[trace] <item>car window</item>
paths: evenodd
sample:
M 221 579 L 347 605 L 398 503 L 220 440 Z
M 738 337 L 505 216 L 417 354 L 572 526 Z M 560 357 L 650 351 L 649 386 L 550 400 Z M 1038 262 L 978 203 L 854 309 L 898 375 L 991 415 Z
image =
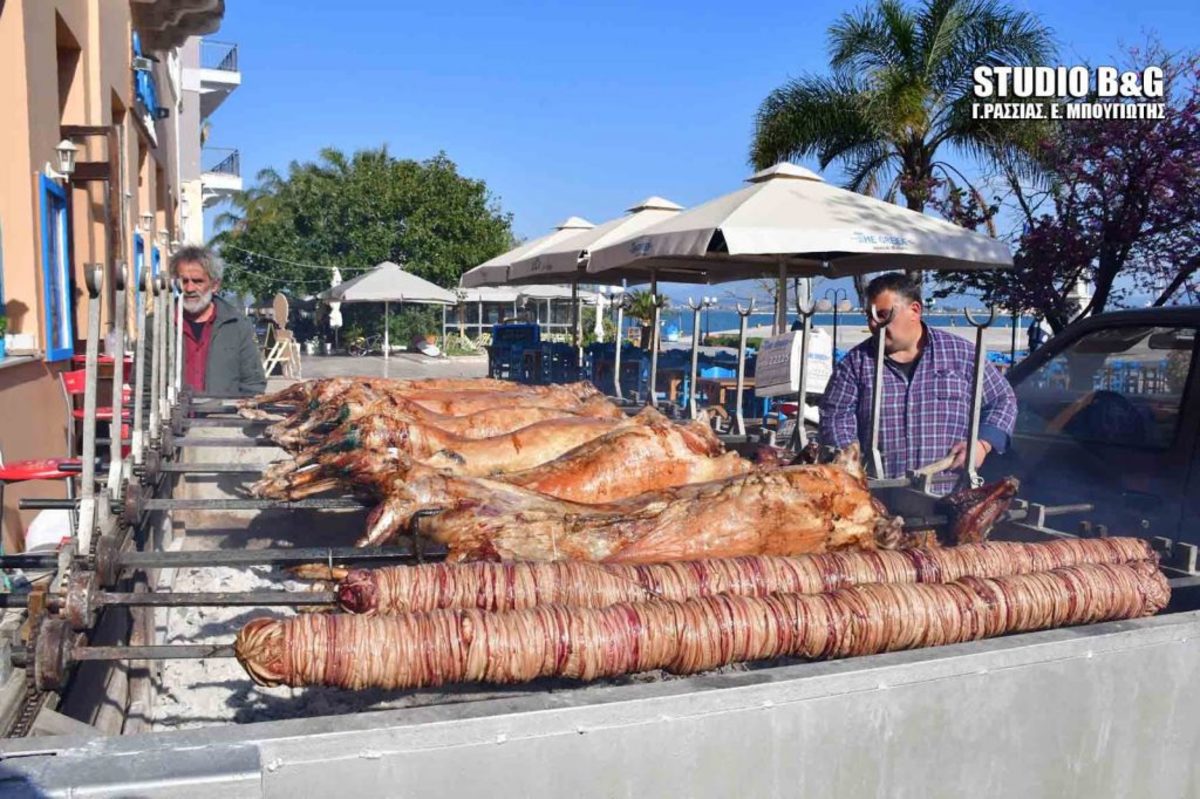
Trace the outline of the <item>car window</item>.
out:
M 1174 440 L 1196 339 L 1196 329 L 1188 327 L 1126 326 L 1097 330 L 1077 340 L 1016 386 L 1019 410 L 1016 432 L 1020 434 L 1059 437 L 1085 442 L 1164 449 L 1170 447 Z

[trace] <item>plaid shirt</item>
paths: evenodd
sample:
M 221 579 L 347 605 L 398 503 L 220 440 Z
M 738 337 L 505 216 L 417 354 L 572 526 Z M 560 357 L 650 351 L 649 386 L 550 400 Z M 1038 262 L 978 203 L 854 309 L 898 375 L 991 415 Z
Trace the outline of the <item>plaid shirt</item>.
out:
M 880 431 L 880 446 L 886 477 L 897 477 L 945 457 L 953 444 L 967 439 L 969 431 L 975 347 L 962 337 L 924 325 L 925 346 L 909 380 L 894 364 L 885 359 Z M 875 346 L 873 337 L 852 349 L 835 367 L 820 406 L 820 436 L 822 443 L 842 449 L 858 440 L 865 456 L 869 454 L 871 405 L 874 377 Z M 991 364 L 985 364 L 980 434 L 998 452 L 1004 452 L 1016 421 L 1017 403 L 1012 387 Z M 957 472 L 941 472 L 932 484 L 939 492 L 951 491 L 958 479 Z

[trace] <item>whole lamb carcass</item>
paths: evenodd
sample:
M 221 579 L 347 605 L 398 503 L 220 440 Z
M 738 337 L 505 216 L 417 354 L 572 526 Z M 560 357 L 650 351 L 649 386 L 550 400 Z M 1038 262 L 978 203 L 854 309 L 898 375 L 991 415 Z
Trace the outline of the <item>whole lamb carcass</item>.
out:
M 679 425 L 644 411 L 651 420 L 648 424 L 622 427 L 587 442 L 537 467 L 493 476 L 496 480 L 562 499 L 591 504 L 608 502 L 652 490 L 734 476 L 750 471 L 754 466 L 736 453 L 727 452 L 703 420 Z M 256 487 L 259 495 L 282 499 L 297 499 L 334 488 L 348 488 L 380 499 L 392 493 L 391 482 L 406 479 L 410 459 L 384 451 L 359 449 L 320 457 L 313 467 L 266 479 Z
M 849 548 L 874 548 L 880 538 L 893 539 L 902 523 L 870 496 L 855 446 L 836 465 L 799 466 L 646 492 L 619 501 L 591 505 L 559 499 L 498 480 L 455 476 L 414 463 L 403 481 L 392 482 L 389 497 L 369 516 L 367 535 L 358 543 L 373 546 L 389 539 L 420 511 L 438 511 L 415 522 L 418 533 L 447 547 L 449 560 L 583 560 L 636 563 L 759 554 L 797 554 Z
M 437 428 L 466 438 L 479 439 L 506 434 L 539 421 L 577 416 L 613 419 L 625 418 L 621 410 L 601 396 L 588 399 L 572 409 L 544 407 L 522 403 L 514 406 L 500 405 L 460 416 L 438 413 L 402 396 L 391 395 L 378 398 L 347 398 L 323 405 L 316 410 L 300 412 L 266 429 L 265 435 L 285 448 L 293 450 L 325 441 L 330 428 L 352 426 L 362 419 L 391 418 Z
M 323 443 L 296 455 L 292 460 L 276 463 L 264 470 L 262 480 L 252 488 L 256 491 L 267 490 L 289 475 L 311 467 L 325 454 L 349 451 L 383 452 L 394 451 L 421 463 L 465 475 L 489 475 L 527 469 L 554 459 L 580 445 L 612 430 L 635 425 L 645 425 L 663 417 L 650 408 L 635 416 L 612 419 L 578 416 L 547 419 L 505 434 L 481 439 L 472 439 L 446 432 L 438 428 L 391 417 L 367 417 L 325 438 Z

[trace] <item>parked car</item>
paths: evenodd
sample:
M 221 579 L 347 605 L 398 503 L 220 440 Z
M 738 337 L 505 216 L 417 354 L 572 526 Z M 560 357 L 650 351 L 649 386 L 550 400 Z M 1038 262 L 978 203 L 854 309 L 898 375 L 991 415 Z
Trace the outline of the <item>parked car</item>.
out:
M 1200 545 L 1200 371 L 1197 367 L 1197 331 L 1200 327 L 1200 306 L 1130 310 L 1097 315 L 1067 327 L 1007 374 L 1017 393 L 1019 413 L 1012 444 L 1006 455 L 989 457 L 982 472 L 989 478 L 1011 473 L 1022 480 L 1021 496 L 1045 504 L 1093 503 L 1094 511 L 1055 518 L 1053 527 L 1070 530 L 1083 521 L 1107 525 L 1110 533 L 1161 536 Z

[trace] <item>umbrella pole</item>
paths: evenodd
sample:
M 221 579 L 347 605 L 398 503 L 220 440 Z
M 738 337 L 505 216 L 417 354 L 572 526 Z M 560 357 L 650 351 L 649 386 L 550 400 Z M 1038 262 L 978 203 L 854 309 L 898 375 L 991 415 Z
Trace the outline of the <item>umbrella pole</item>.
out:
M 778 279 L 776 309 L 774 331 L 774 335 L 782 335 L 787 329 L 786 317 L 787 309 L 787 285 L 786 264 L 781 258 L 778 265 Z
M 578 299 L 578 280 L 572 283 L 572 295 L 571 299 L 572 307 L 572 345 L 576 361 L 575 365 L 578 372 L 582 367 L 582 355 L 580 329 L 580 317 Z
M 390 309 L 390 303 L 385 301 L 385 321 L 383 342 L 384 358 L 384 377 L 389 377 L 388 372 L 390 353 L 390 333 L 389 329 Z
M 614 394 L 619 401 L 623 399 L 620 381 L 621 360 L 623 341 L 622 332 L 626 299 L 626 295 L 623 291 L 616 308 L 616 334 L 614 342 L 614 367 L 613 382 Z
M 657 272 L 651 271 L 651 291 L 653 310 L 651 345 L 651 360 L 649 380 L 649 397 L 648 404 L 656 407 L 657 401 L 657 379 L 660 317 L 662 305 L 660 298 L 657 292 Z

